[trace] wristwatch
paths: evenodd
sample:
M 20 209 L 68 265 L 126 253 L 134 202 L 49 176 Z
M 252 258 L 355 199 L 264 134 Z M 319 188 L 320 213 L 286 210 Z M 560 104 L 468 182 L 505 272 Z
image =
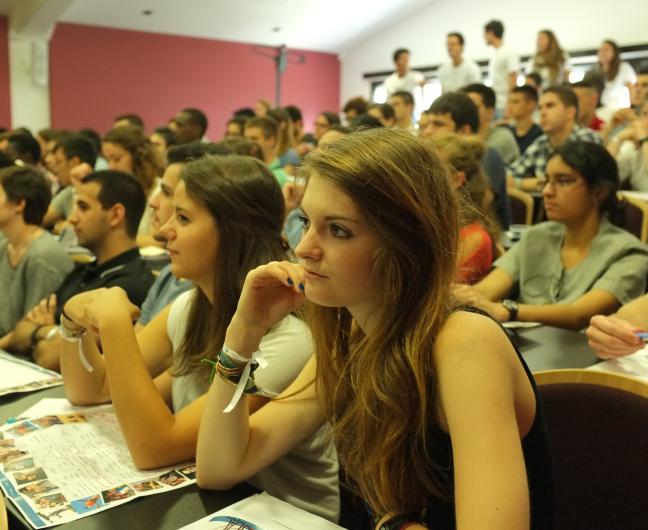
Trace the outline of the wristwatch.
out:
M 518 308 L 518 303 L 514 300 L 508 299 L 504 299 L 501 303 L 509 312 L 509 321 L 513 321 L 517 320 Z

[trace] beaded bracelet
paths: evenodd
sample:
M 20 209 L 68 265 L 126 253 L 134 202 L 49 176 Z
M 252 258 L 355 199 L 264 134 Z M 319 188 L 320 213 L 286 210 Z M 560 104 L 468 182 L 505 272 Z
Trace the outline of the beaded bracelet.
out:
M 202 359 L 202 361 L 212 366 L 209 382 L 212 382 L 215 374 L 218 374 L 220 378 L 237 387 L 230 402 L 223 412 L 227 413 L 231 412 L 238 403 L 243 393 L 255 393 L 259 390 L 255 383 L 253 372 L 260 366 L 264 369 L 268 364 L 266 360 L 259 351 L 254 352 L 252 356 L 248 359 L 244 357 L 223 345 L 223 349 L 219 352 L 216 360 L 208 359 Z M 243 363 L 245 364 L 236 364 L 235 359 Z

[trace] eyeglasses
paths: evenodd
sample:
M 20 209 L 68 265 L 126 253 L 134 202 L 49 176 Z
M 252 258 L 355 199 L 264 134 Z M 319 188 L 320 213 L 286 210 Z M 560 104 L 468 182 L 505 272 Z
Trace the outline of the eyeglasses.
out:
M 555 190 L 565 190 L 569 188 L 574 186 L 576 183 L 581 182 L 579 178 L 571 176 L 559 176 L 552 178 L 537 178 L 537 186 L 539 190 L 543 190 L 548 184 Z

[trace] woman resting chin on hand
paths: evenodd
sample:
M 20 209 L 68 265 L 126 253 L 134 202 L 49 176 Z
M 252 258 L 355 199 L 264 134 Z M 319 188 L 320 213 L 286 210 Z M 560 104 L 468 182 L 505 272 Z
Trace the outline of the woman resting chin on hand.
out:
M 308 156 L 303 167 L 307 182 L 302 204 L 304 235 L 295 252 L 302 263 L 272 262 L 248 273 L 235 314 L 225 334 L 225 347 L 236 352 L 238 368 L 228 369 L 232 358 L 224 357 L 209 390 L 201 423 L 197 449 L 197 480 L 202 487 L 222 489 L 248 479 L 309 438 L 323 419 L 329 423 L 348 487 L 361 499 L 359 510 L 343 510 L 349 518 L 339 523 L 349 529 L 433 528 L 443 530 L 538 530 L 551 528 L 552 497 L 550 451 L 532 376 L 499 324 L 479 311 L 459 306 L 449 290 L 455 276 L 460 220 L 458 201 L 444 165 L 432 149 L 406 132 L 374 129 L 351 134 Z M 284 394 L 249 416 L 245 397 L 231 408 L 235 382 L 244 380 L 242 368 L 258 348 L 263 332 L 305 300 L 304 308 L 313 336 L 315 355 Z M 304 463 L 298 474 L 312 474 L 314 469 Z

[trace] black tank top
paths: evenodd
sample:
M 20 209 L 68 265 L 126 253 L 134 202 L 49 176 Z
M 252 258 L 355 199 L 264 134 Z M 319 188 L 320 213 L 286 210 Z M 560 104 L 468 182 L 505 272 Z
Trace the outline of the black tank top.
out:
M 532 375 L 516 345 L 512 343 L 532 387 L 536 402 L 535 418 L 530 430 L 522 440 L 522 446 L 526 469 L 530 497 L 531 519 L 531 530 L 551 530 L 553 526 L 553 481 L 552 462 L 549 439 L 540 398 Z M 443 480 L 446 490 L 451 493 L 447 499 L 430 498 L 425 514 L 425 522 L 428 527 L 435 530 L 456 530 L 455 505 L 453 491 L 454 472 L 451 440 L 448 434 L 437 428 L 429 435 L 433 451 L 441 468 L 445 470 Z M 352 529 L 372 528 L 365 505 L 349 491 L 343 489 L 341 526 Z M 505 331 L 499 322 L 485 312 L 470 306 L 461 306 L 455 310 L 476 313 L 492 319 Z
M 530 497 L 531 517 L 531 530 L 551 530 L 553 526 L 553 477 L 550 444 L 541 401 L 532 375 L 516 345 L 512 343 L 532 387 L 536 402 L 535 418 L 530 430 L 522 440 L 522 446 L 525 462 Z M 455 505 L 453 495 L 449 500 L 431 499 L 427 508 L 425 522 L 431 528 L 442 530 L 455 530 Z M 444 468 L 448 470 L 446 484 L 448 491 L 452 491 L 454 473 L 450 435 L 437 429 L 433 436 L 434 449 L 439 456 Z M 504 330 L 500 323 L 487 313 L 470 306 L 461 306 L 456 310 L 476 313 L 492 319 Z

